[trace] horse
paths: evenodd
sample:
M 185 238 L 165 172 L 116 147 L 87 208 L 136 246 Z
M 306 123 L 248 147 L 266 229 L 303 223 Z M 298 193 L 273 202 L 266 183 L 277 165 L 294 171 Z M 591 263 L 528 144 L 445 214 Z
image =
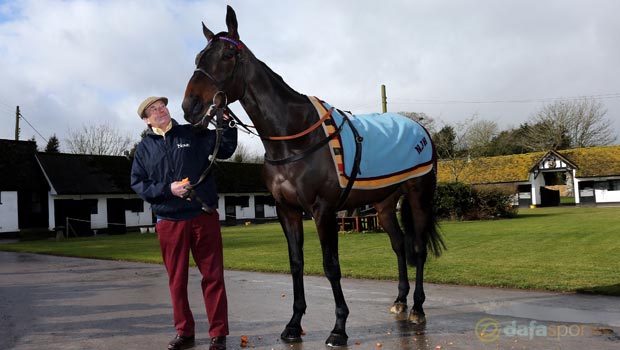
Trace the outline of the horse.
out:
M 358 189 L 347 184 L 344 189 L 335 170 L 325 131 L 317 126 L 317 110 L 308 97 L 295 91 L 282 78 L 256 57 L 239 38 L 236 12 L 228 5 L 226 16 L 227 31 L 215 34 L 202 22 L 203 33 L 209 43 L 198 53 L 195 60 L 196 67 L 187 85 L 182 103 L 185 121 L 195 125 L 204 124 L 215 97 L 227 99 L 227 103 L 239 102 L 251 120 L 265 148 L 264 180 L 275 201 L 277 215 L 287 241 L 294 296 L 292 317 L 281 334 L 281 339 L 286 342 L 302 342 L 301 320 L 307 308 L 304 291 L 304 258 L 303 254 L 304 234 L 302 222 L 305 213 L 310 214 L 315 221 L 322 252 L 324 273 L 331 286 L 335 303 L 336 324 L 324 344 L 335 347 L 347 345 L 346 323 L 349 312 L 341 286 L 341 270 L 339 260 L 337 211 L 372 204 L 376 210 L 380 223 L 389 236 L 392 248 L 396 255 L 398 264 L 398 294 L 390 310 L 394 313 L 406 313 L 410 288 L 407 265 L 415 266 L 416 275 L 412 309 L 407 317 L 411 323 L 424 324 L 426 320 L 423 305 L 425 298 L 423 283 L 424 265 L 429 251 L 438 257 L 445 247 L 433 211 L 433 204 L 436 188 L 436 153 L 431 139 L 432 159 L 428 173 L 386 186 L 372 189 Z M 399 224 L 396 211 L 400 200 L 404 233 Z M 354 175 L 349 178 L 349 184 L 354 180 Z

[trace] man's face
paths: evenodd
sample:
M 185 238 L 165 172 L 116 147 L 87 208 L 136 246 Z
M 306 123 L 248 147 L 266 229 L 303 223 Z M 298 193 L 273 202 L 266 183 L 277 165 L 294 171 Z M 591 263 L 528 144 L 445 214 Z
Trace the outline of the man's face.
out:
M 169 124 L 171 119 L 169 111 L 163 101 L 160 100 L 155 102 L 148 107 L 145 112 L 146 116 L 143 120 L 149 125 L 153 127 L 163 129 Z

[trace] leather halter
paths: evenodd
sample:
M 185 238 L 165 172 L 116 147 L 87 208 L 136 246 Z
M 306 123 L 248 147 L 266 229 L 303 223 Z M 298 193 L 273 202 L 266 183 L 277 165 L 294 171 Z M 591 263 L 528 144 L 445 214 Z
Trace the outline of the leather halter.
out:
M 206 48 L 200 53 L 196 59 L 196 68 L 194 72 L 198 72 L 203 74 L 216 85 L 219 89 L 223 89 L 226 84 L 234 77 L 240 59 L 240 55 L 243 45 L 239 42 L 224 36 L 214 36 L 208 43 Z M 342 123 L 338 127 L 335 132 L 302 152 L 280 159 L 270 159 L 265 156 L 265 161 L 273 165 L 282 165 L 300 160 L 313 153 L 324 146 L 330 141 L 340 134 L 345 124 L 348 124 L 354 135 L 356 143 L 356 149 L 352 173 L 346 187 L 340 195 L 336 208 L 341 208 L 345 201 L 346 201 L 359 172 L 359 166 L 361 158 L 361 151 L 363 138 L 359 135 L 356 129 L 351 122 L 345 115 Z M 215 40 L 223 40 L 235 45 L 237 56 L 232 72 L 222 83 L 198 65 L 202 57 L 208 47 Z M 308 128 L 298 133 L 292 135 L 263 137 L 258 135 L 262 140 L 277 141 L 284 141 L 296 139 L 306 135 L 320 127 L 327 118 L 329 118 L 334 110 L 333 106 L 316 122 Z M 227 108 L 227 100 L 223 106 L 217 106 L 218 123 L 216 128 L 218 132 L 218 139 L 221 137 L 222 126 L 221 121 L 224 110 L 235 120 L 229 124 L 232 127 L 241 126 L 250 133 L 257 135 L 249 130 L 247 125 L 242 122 L 231 110 Z M 211 165 L 205 170 L 197 183 L 192 185 L 192 189 L 204 180 L 212 165 L 219 146 L 219 139 L 217 140 Z M 241 97 L 245 95 L 246 88 L 244 84 L 244 89 Z M 222 93 L 226 96 L 222 90 L 217 93 Z
M 243 44 L 233 39 L 223 36 L 214 36 L 208 43 L 206 48 L 200 53 L 196 59 L 196 67 L 194 72 L 198 72 L 203 74 L 216 85 L 219 89 L 223 89 L 226 84 L 234 77 L 243 47 Z M 217 40 L 224 40 L 234 45 L 237 52 L 237 58 L 232 72 L 225 80 L 221 82 L 204 69 L 199 66 L 200 61 L 210 44 Z M 340 133 L 345 123 L 343 122 L 337 130 L 338 131 L 302 152 L 285 158 L 275 160 L 265 157 L 266 162 L 279 165 L 297 161 L 314 152 L 326 144 Z M 298 133 L 292 135 L 278 136 L 270 136 L 264 137 L 259 135 L 262 140 L 277 141 L 286 141 L 296 139 L 304 136 L 315 130 L 323 124 L 325 120 L 329 118 L 335 108 L 332 107 L 316 122 L 306 129 Z M 226 109 L 227 113 L 236 121 L 230 124 L 231 127 L 237 126 L 241 126 L 250 133 L 257 135 L 248 128 L 249 126 L 243 123 L 231 110 L 225 106 L 217 109 Z M 345 118 L 351 126 L 349 119 Z M 204 120 L 208 112 L 205 112 Z M 245 87 L 242 96 L 245 94 Z
M 223 89 L 224 85 L 227 85 L 230 80 L 234 77 L 238 63 L 240 59 L 240 54 L 243 47 L 242 43 L 239 42 L 227 37 L 223 36 L 215 36 L 210 40 L 209 40 L 206 48 L 197 56 L 196 61 L 196 67 L 194 72 L 198 72 L 203 74 L 214 83 L 219 89 Z M 218 40 L 223 40 L 231 43 L 235 46 L 237 55 L 233 69 L 232 73 L 223 81 L 221 82 L 210 74 L 204 69 L 199 66 L 200 61 L 202 57 L 211 43 Z M 242 95 L 242 97 L 245 93 L 245 87 Z

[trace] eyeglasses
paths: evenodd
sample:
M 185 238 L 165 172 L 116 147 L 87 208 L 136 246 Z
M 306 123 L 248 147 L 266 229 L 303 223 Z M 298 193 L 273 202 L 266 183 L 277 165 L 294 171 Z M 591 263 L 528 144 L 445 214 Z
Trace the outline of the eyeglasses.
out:
M 147 111 L 152 112 L 156 112 L 167 108 L 167 106 L 163 103 L 157 103 L 157 102 L 147 108 Z

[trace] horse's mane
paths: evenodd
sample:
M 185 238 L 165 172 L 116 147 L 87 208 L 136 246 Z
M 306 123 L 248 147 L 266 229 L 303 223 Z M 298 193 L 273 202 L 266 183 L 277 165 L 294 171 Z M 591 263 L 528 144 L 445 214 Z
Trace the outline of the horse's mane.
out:
M 259 64 L 265 71 L 274 81 L 278 83 L 289 93 L 297 97 L 301 97 L 305 98 L 305 95 L 301 94 L 288 85 L 280 75 L 272 70 L 269 66 L 255 56 L 251 50 L 240 40 L 243 46 L 243 50 L 246 50 L 254 60 L 256 60 Z M 215 35 L 216 38 L 229 35 L 224 31 L 223 31 Z
M 259 67 L 263 69 L 268 76 L 272 78 L 274 82 L 278 83 L 286 92 L 296 97 L 305 98 L 305 95 L 298 92 L 289 85 L 284 80 L 281 75 L 275 72 L 264 62 L 257 58 L 254 54 L 245 44 L 243 50 L 247 50 L 251 57 L 258 63 Z
M 252 54 L 253 57 L 270 77 L 276 82 L 284 89 L 290 94 L 300 98 L 305 98 L 305 95 L 298 92 L 285 82 L 285 80 L 277 73 L 272 70 L 269 66 L 259 59 Z

